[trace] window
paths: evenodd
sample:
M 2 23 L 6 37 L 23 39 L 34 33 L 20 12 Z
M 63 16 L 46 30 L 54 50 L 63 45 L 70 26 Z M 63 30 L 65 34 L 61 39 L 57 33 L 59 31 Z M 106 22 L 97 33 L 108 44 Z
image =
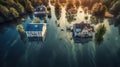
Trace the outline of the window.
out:
M 39 25 L 35 25 L 35 28 L 39 27 L 37 26 Z

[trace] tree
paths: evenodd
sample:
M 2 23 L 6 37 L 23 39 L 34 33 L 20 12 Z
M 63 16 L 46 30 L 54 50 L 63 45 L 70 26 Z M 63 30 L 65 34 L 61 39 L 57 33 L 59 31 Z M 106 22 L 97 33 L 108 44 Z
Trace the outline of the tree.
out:
M 48 6 L 48 0 L 41 0 L 43 5 Z
M 15 18 L 19 17 L 19 14 L 15 8 L 11 7 L 10 10 L 11 15 L 12 13 L 13 18 Z
M 15 4 L 14 8 L 21 14 L 25 13 L 25 10 L 23 6 L 18 2 L 16 3 Z
M 60 19 L 61 13 L 61 7 L 58 2 L 56 3 L 55 4 L 55 14 L 58 20 Z
M 71 1 L 69 2 L 68 3 L 66 7 L 66 10 L 70 10 L 69 9 L 74 7 L 73 3 Z
M 120 10 L 119 7 L 120 9 L 120 0 L 116 1 L 118 2 L 115 2 L 113 6 L 111 7 L 110 11 L 113 15 L 114 13 L 114 16 L 117 16 L 119 14 Z
M 97 22 L 102 22 L 104 18 L 105 12 L 107 11 L 107 7 L 101 3 L 95 3 L 92 8 L 91 13 L 92 11 L 92 15 L 96 17 Z
M 7 7 L 0 4 L 0 13 L 1 13 L 6 17 L 8 17 L 9 13 L 9 9 Z
M 96 30 L 95 36 L 95 40 L 96 44 L 100 44 L 103 40 L 104 38 L 103 37 L 106 32 L 106 28 L 104 24 L 100 24 Z

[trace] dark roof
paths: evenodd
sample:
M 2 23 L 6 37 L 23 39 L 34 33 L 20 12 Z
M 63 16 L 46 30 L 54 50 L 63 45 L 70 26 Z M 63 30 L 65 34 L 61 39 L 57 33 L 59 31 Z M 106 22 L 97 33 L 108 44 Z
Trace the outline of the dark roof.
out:
M 81 28 L 82 26 L 82 28 L 86 27 L 90 28 L 91 27 L 90 24 L 82 22 L 80 23 L 76 23 L 75 26 L 77 28 Z
M 44 24 L 27 24 L 26 31 L 42 31 Z
M 81 22 L 82 23 L 78 23 L 74 24 L 75 29 L 82 29 L 86 27 L 89 29 L 89 28 L 93 28 L 92 29 L 94 32 L 94 27 L 87 23 Z
M 46 10 L 45 6 L 41 5 L 43 6 L 38 6 L 35 8 L 35 12 L 40 11 L 45 11 Z

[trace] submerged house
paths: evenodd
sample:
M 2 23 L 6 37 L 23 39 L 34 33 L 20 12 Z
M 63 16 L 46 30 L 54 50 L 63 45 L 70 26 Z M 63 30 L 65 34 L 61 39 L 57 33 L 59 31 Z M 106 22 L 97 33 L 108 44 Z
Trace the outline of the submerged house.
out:
M 29 41 L 44 41 L 46 36 L 46 24 L 44 23 L 31 23 L 27 25 L 26 29 L 26 33 Z
M 45 17 L 47 13 L 47 10 L 45 6 L 43 5 L 39 6 L 37 6 L 34 11 L 34 15 L 38 17 Z
M 94 27 L 87 23 L 81 22 L 82 23 L 77 23 L 73 25 L 73 37 L 77 38 L 81 37 L 86 38 L 84 37 L 88 38 L 92 38 L 94 33 Z

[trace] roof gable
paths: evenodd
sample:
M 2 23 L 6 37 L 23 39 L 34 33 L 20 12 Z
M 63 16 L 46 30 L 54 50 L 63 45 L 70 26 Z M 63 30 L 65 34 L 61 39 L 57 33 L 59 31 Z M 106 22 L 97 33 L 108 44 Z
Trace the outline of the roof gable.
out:
M 89 29 L 93 29 L 91 30 L 94 31 L 93 25 L 92 27 L 91 25 L 87 23 L 82 22 L 80 23 L 74 24 L 74 28 L 77 29 L 81 29 L 81 31 L 85 29 L 85 30 Z
M 35 9 L 35 11 L 45 11 L 45 9 L 46 11 L 45 6 L 37 6 Z

